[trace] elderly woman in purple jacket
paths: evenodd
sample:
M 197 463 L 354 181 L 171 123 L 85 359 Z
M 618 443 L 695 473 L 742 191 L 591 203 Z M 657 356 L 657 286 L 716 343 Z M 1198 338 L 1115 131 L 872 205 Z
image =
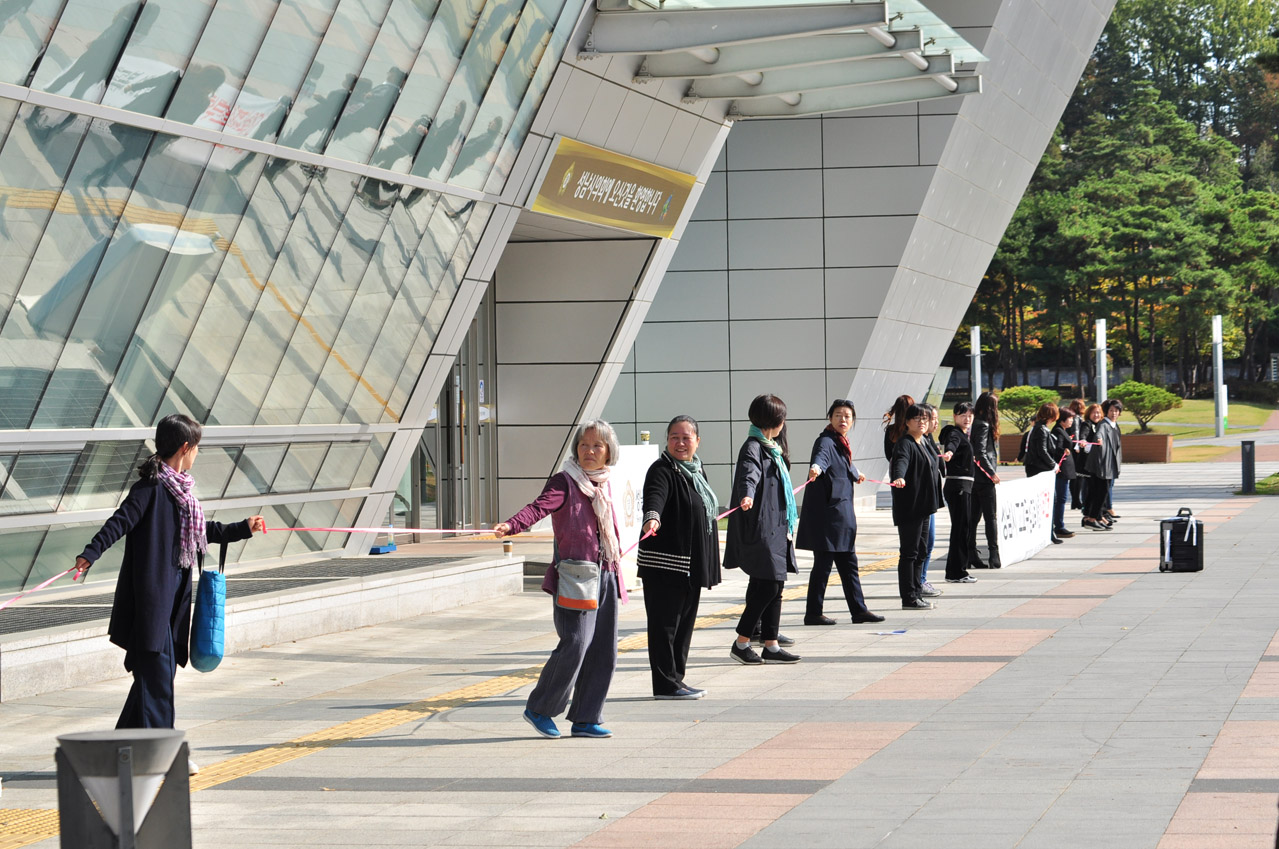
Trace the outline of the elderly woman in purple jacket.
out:
M 598 608 L 591 610 L 567 609 L 556 604 L 553 609 L 553 620 L 559 640 L 529 697 L 523 717 L 542 736 L 553 739 L 561 736 L 553 718 L 564 711 L 573 696 L 569 716 L 572 737 L 612 737 L 611 731 L 601 725 L 603 708 L 616 666 L 618 605 L 628 600 L 620 569 L 620 535 L 612 504 L 609 467 L 618 463 L 620 449 L 614 429 L 602 419 L 581 424 L 574 435 L 571 458 L 566 459 L 560 472 L 550 477 L 539 497 L 508 520 L 493 526 L 496 537 L 520 533 L 550 514 L 555 542 L 555 558 L 541 587 L 554 597 L 558 582 L 557 564 L 563 560 L 589 561 L 600 565 Z

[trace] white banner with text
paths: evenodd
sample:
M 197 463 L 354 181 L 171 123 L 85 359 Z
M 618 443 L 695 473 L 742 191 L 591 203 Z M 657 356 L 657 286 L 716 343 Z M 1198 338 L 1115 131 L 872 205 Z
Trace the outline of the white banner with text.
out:
M 1055 474 L 1042 473 L 1030 478 L 1001 481 L 995 488 L 999 530 L 1001 562 L 1006 566 L 1030 558 L 1050 544 Z

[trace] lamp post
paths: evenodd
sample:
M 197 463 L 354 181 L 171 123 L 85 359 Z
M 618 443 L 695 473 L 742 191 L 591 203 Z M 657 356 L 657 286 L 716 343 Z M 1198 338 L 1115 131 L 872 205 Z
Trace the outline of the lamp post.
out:
M 1107 357 L 1106 326 L 1107 319 L 1096 319 L 1096 402 L 1105 401 L 1108 390 Z
M 972 398 L 975 399 L 980 396 L 982 389 L 981 356 L 981 333 L 980 326 L 972 326 L 970 330 L 970 370 Z
M 1215 436 L 1219 438 L 1225 435 L 1226 395 L 1225 378 L 1223 368 L 1224 353 L 1222 315 L 1214 315 L 1212 321 L 1212 335 L 1214 390 L 1214 408 Z

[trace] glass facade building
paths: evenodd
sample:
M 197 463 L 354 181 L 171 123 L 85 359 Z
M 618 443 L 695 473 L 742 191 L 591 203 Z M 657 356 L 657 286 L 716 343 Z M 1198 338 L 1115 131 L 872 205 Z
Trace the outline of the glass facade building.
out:
M 197 472 L 198 491 L 213 516 L 263 512 L 272 527 L 352 525 L 399 429 L 424 425 L 404 420 L 408 402 L 583 7 L 580 0 L 13 0 L 0 10 L 0 595 L 61 572 L 126 492 L 158 419 L 179 411 L 209 427 Z M 254 541 L 253 559 L 340 549 L 348 538 L 342 533 L 283 532 Z M 102 561 L 99 578 L 119 561 L 115 550 Z

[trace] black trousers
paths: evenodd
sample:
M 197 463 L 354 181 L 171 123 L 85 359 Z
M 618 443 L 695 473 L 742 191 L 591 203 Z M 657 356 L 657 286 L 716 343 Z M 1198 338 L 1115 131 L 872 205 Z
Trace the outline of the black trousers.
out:
M 1081 510 L 1083 505 L 1083 500 L 1082 491 L 1085 478 L 1082 475 L 1070 480 L 1069 485 L 1071 500 L 1071 510 Z M 1075 468 L 1079 468 L 1082 464 L 1080 461 Z
M 923 563 L 928 553 L 928 540 L 929 516 L 911 520 L 897 526 L 899 538 L 899 561 L 898 566 L 899 592 L 904 604 L 921 598 L 923 578 Z
M 115 728 L 149 728 L 172 729 L 175 725 L 175 706 L 174 683 L 177 669 L 174 634 L 178 627 L 177 619 L 183 615 L 189 616 L 193 570 L 187 569 L 178 582 L 172 606 L 168 613 L 169 625 L 162 648 L 158 652 L 127 650 L 124 663 L 125 669 L 133 674 L 133 682 Z
M 985 521 L 985 535 L 989 551 L 989 565 L 992 569 L 1000 567 L 998 518 L 994 485 L 975 482 L 971 495 L 969 525 L 969 541 L 970 563 L 975 566 L 980 563 L 977 551 L 976 529 L 979 521 Z
M 643 594 L 647 621 L 648 652 L 654 696 L 674 694 L 683 685 L 689 651 L 702 588 L 694 584 L 686 573 L 666 570 L 652 570 L 645 573 Z
M 857 557 L 853 551 L 837 552 L 814 551 L 814 561 L 809 580 L 806 610 L 806 618 L 815 619 L 823 615 L 824 600 L 832 565 L 837 570 L 843 589 L 844 596 L 850 613 L 854 619 L 864 616 L 870 612 L 866 605 L 860 582 Z
M 1100 519 L 1104 510 L 1109 492 L 1109 480 L 1091 477 L 1085 490 L 1084 507 L 1083 511 L 1085 518 Z
M 779 632 L 782 597 L 785 582 L 751 577 L 748 583 L 745 608 L 737 626 L 737 634 L 741 637 L 751 638 L 757 625 L 760 626 L 764 642 L 777 640 Z
M 970 491 L 964 491 L 964 481 L 947 481 L 944 487 L 944 497 L 947 504 L 951 523 L 945 573 L 947 579 L 962 579 L 968 575 L 967 568 L 973 561 L 974 555 L 970 546 L 970 517 L 972 500 Z

